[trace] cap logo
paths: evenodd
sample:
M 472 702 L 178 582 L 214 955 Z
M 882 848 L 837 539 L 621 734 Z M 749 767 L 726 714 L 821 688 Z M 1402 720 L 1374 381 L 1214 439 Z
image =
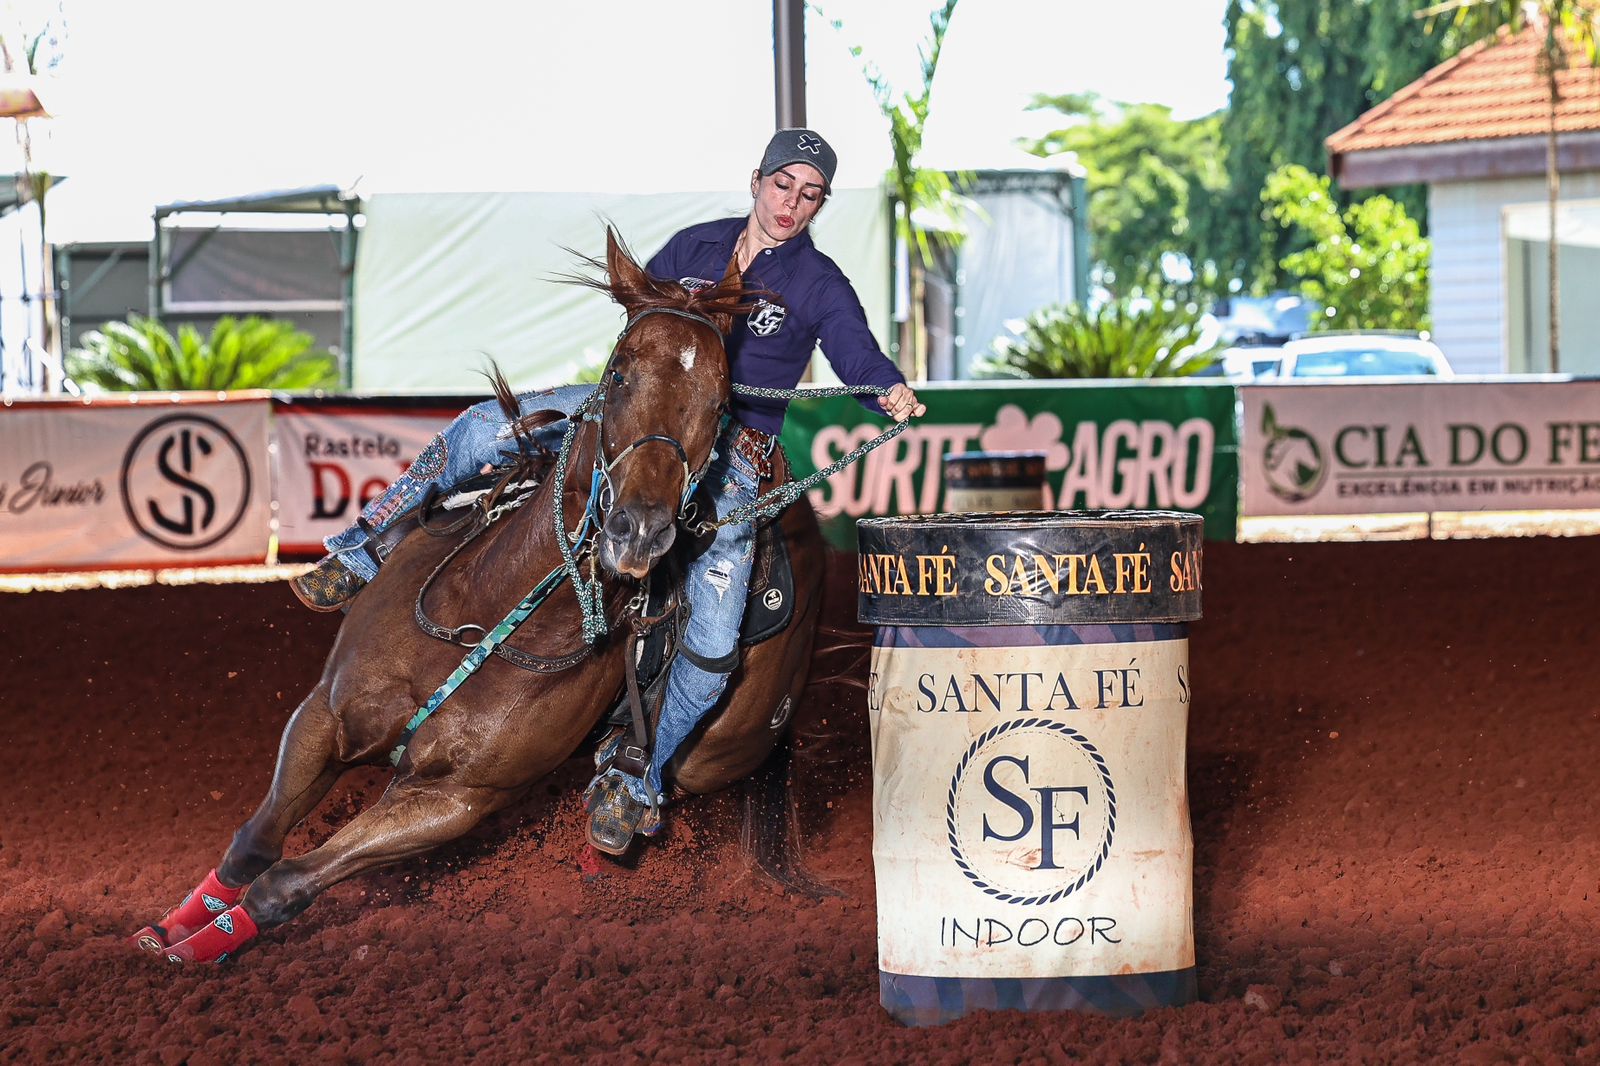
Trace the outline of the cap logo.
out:
M 820 154 L 821 143 L 820 139 L 810 134 L 802 134 L 797 141 L 797 148 L 811 153 L 814 155 Z

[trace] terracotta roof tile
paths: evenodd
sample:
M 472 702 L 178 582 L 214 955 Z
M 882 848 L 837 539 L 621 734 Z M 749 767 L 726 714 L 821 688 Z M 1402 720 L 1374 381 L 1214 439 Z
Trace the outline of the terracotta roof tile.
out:
M 1546 134 L 1549 121 L 1546 81 L 1536 70 L 1541 31 L 1531 27 L 1515 38 L 1504 38 L 1467 49 L 1426 74 L 1327 139 L 1327 149 L 1335 153 Z M 1561 93 L 1556 122 L 1560 132 L 1600 130 L 1600 70 L 1590 65 L 1585 56 L 1574 52 L 1570 68 L 1557 75 Z

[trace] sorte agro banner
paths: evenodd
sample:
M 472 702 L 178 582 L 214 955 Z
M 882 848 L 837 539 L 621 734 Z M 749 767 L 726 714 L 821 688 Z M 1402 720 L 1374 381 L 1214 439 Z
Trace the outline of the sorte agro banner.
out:
M 1407 384 L 1250 386 L 1243 388 L 1243 511 L 1248 515 L 1363 514 L 1445 511 L 1583 509 L 1600 507 L 1600 381 L 1468 381 Z
M 1235 390 L 1225 383 L 1152 382 L 1087 384 L 1052 382 L 934 384 L 917 387 L 929 411 L 912 428 L 810 491 L 810 498 L 832 543 L 854 548 L 857 518 L 934 513 L 944 510 L 942 466 L 945 454 L 974 451 L 1038 451 L 1046 454 L 1046 509 L 1178 509 L 1202 514 L 1208 538 L 1233 540 L 1237 523 L 1237 442 L 1234 419 Z M 887 419 L 871 416 L 850 398 L 799 399 L 790 406 L 782 440 L 799 478 L 825 467 L 888 427 Z
M 411 461 L 459 412 L 484 397 L 478 396 L 364 398 L 345 396 L 325 399 L 305 397 L 278 404 L 275 417 L 278 452 L 280 553 L 321 555 L 323 538 L 352 525 L 366 503 L 384 491 Z
M 215 565 L 265 561 L 270 533 L 271 501 L 268 466 L 269 402 L 265 393 L 219 400 L 213 396 L 129 394 L 104 399 L 19 401 L 0 406 L 0 570 L 15 571 Z

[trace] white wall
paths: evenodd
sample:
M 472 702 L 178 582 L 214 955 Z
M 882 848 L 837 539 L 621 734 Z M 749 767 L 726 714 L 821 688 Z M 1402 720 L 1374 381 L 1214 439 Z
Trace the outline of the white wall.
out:
M 1431 310 L 1435 338 L 1458 373 L 1498 373 L 1507 371 L 1507 323 L 1506 262 L 1503 216 L 1506 206 L 1544 202 L 1546 194 L 1542 176 L 1518 179 L 1434 184 L 1429 187 L 1429 224 L 1432 241 Z M 1563 175 L 1562 199 L 1589 199 L 1600 197 L 1600 172 Z M 1583 308 L 1581 314 L 1600 314 L 1595 308 Z

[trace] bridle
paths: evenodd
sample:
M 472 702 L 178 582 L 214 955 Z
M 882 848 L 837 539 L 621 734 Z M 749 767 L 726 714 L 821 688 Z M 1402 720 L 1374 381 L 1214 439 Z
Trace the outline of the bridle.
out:
M 612 472 L 627 457 L 645 445 L 653 442 L 667 445 L 675 451 L 682 469 L 683 488 L 675 519 L 682 520 L 688 515 L 689 503 L 700 481 L 715 455 L 715 449 L 710 449 L 705 460 L 698 469 L 691 470 L 686 450 L 677 438 L 657 433 L 640 436 L 611 458 L 605 455 L 604 414 L 612 389 L 625 383 L 625 376 L 613 366 L 624 340 L 638 323 L 652 314 L 667 314 L 704 324 L 720 335 L 716 325 L 706 316 L 694 312 L 673 308 L 650 308 L 631 315 L 619 334 L 602 375 L 602 383 L 592 398 L 596 408 L 592 418 L 597 428 L 595 464 L 591 483 L 589 515 L 598 512 L 602 519 L 594 524 L 600 528 L 616 498 Z

